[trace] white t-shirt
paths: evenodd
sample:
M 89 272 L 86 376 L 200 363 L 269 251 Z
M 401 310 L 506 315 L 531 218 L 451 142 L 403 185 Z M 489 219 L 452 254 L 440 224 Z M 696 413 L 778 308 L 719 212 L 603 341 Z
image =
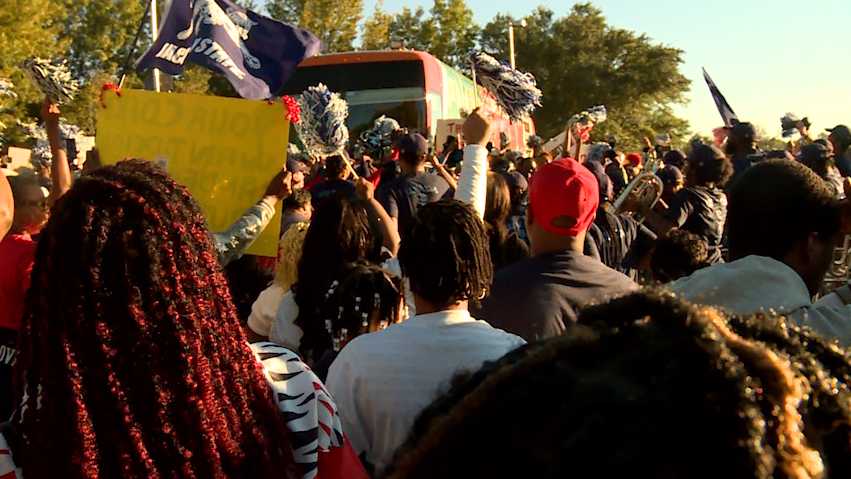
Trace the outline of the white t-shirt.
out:
M 375 466 L 378 476 L 387 467 L 398 447 L 404 442 L 417 415 L 440 394 L 446 391 L 455 374 L 464 370 L 478 370 L 485 361 L 497 359 L 525 343 L 523 339 L 490 326 L 486 322 L 474 320 L 465 309 L 417 316 L 407 321 L 394 325 L 383 331 L 361 336 L 355 339 L 344 348 L 331 366 L 326 384 L 332 395 L 337 401 L 344 428 L 356 453 L 366 452 L 367 461 Z

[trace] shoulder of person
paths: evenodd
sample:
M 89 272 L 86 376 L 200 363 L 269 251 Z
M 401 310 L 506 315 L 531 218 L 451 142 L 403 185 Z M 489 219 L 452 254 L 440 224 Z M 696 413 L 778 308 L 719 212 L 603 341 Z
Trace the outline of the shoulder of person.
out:
M 274 393 L 275 400 L 286 421 L 289 431 L 308 434 L 309 438 L 293 436 L 294 440 L 293 448 L 297 463 L 316 462 L 318 458 L 314 457 L 317 451 L 304 450 L 306 446 L 316 441 L 319 451 L 326 451 L 332 448 L 343 446 L 342 426 L 336 404 L 320 379 L 301 359 L 299 355 L 285 347 L 269 342 L 260 342 L 249 345 L 262 366 L 267 379 Z

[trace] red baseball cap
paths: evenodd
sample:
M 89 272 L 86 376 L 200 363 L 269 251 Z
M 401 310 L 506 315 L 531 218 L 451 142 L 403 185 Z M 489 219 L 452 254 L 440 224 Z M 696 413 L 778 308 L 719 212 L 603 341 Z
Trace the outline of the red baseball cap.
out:
M 599 203 L 599 188 L 597 180 L 589 170 L 573 159 L 562 159 L 554 161 L 539 168 L 532 177 L 529 188 L 529 206 L 534 222 L 550 233 L 563 236 L 576 236 L 580 233 L 586 231 L 594 220 Z
M 631 166 L 640 166 L 642 163 L 642 155 L 638 153 L 630 153 L 626 155 L 626 159 L 627 163 Z

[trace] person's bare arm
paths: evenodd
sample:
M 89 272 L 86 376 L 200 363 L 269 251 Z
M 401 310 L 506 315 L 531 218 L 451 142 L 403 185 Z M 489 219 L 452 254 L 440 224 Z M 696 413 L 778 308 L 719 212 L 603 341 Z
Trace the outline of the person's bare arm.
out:
M 51 189 L 48 198 L 48 202 L 51 206 L 70 189 L 73 181 L 69 161 L 66 150 L 62 142 L 62 138 L 59 125 L 61 113 L 57 104 L 45 99 L 42 108 L 41 114 L 44 122 L 51 151 L 53 157 L 51 169 Z
M 13 197 L 10 186 L 6 177 L 1 168 L 0 170 L 0 240 L 2 240 L 11 228 L 14 214 L 14 204 Z
M 433 166 L 435 170 L 450 186 L 453 190 L 457 190 L 457 181 L 453 175 L 447 171 L 445 167 L 433 156 L 429 156 L 429 161 Z
M 398 231 L 397 222 L 390 217 L 384 208 L 374 197 L 374 185 L 364 178 L 360 178 L 357 182 L 356 187 L 358 196 L 365 201 L 373 212 L 378 218 L 384 239 L 384 246 L 394 257 L 398 252 L 401 241 Z

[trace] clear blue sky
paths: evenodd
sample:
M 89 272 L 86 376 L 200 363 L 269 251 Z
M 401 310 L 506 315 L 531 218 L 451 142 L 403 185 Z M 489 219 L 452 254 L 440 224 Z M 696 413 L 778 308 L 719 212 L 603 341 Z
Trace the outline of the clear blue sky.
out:
M 689 120 L 694 130 L 705 133 L 720 125 L 720 119 L 702 77 L 701 68 L 705 66 L 740 118 L 754 122 L 773 135 L 780 136 L 779 119 L 786 111 L 808 116 L 817 132 L 840 123 L 851 125 L 851 0 L 812 0 L 804 1 L 782 0 L 597 0 L 592 2 L 602 9 L 610 24 L 646 34 L 654 40 L 684 50 L 684 63 L 681 70 L 692 82 L 690 101 L 679 113 Z M 537 3 L 514 0 L 467 0 L 479 24 L 484 24 L 501 11 L 519 17 L 529 13 Z M 395 13 L 403 7 L 430 6 L 433 0 L 384 0 L 384 9 Z M 574 2 L 554 1 L 544 3 L 559 16 L 566 14 Z M 372 12 L 377 0 L 364 0 L 366 15 Z M 517 67 L 523 68 L 521 57 Z

